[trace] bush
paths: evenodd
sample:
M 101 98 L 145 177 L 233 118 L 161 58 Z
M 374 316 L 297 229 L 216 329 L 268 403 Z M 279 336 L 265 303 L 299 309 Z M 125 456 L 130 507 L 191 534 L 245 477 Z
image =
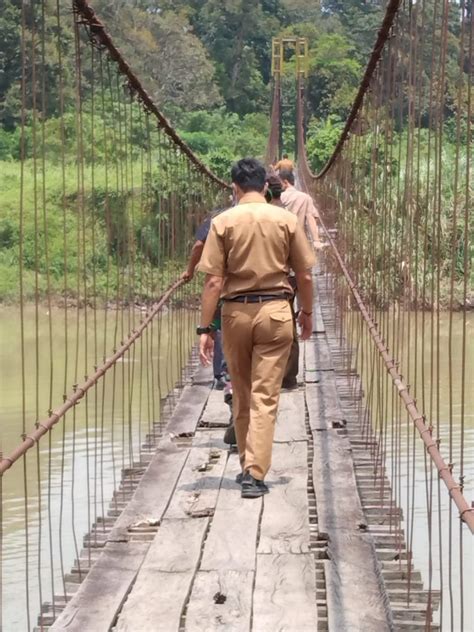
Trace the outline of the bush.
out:
M 339 117 L 335 116 L 329 116 L 325 121 L 314 119 L 311 120 L 308 128 L 307 137 L 307 153 L 313 171 L 318 172 L 322 169 L 331 156 L 335 148 L 341 134 L 343 127 L 343 123 Z

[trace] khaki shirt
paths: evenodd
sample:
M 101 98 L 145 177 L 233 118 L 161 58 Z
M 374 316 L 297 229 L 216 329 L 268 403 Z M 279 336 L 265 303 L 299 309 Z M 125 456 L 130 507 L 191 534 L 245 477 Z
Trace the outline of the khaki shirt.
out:
M 297 218 L 284 209 L 261 202 L 250 202 L 240 204 L 214 218 L 211 227 L 198 268 L 201 272 L 224 277 L 222 296 L 227 299 L 240 294 L 256 293 L 267 294 L 286 292 L 293 294 L 288 278 L 289 268 L 297 272 L 304 271 L 311 268 L 315 262 L 315 256 L 309 245 L 304 232 L 298 224 Z
M 319 214 L 310 195 L 298 190 L 293 187 L 289 187 L 281 194 L 281 200 L 286 209 L 296 215 L 299 223 L 304 228 L 306 225 L 309 214 L 315 218 L 319 218 Z
M 278 171 L 284 170 L 289 171 L 293 171 L 294 167 L 294 166 L 293 162 L 289 159 L 280 159 L 282 160 L 278 161 L 274 167 L 275 170 Z

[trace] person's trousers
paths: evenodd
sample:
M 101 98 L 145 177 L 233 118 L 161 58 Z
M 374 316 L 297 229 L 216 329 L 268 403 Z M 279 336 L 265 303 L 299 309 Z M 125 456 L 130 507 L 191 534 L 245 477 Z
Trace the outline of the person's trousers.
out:
M 296 315 L 294 311 L 294 297 L 290 305 L 292 313 L 293 323 L 293 339 L 288 360 L 284 374 L 282 386 L 293 386 L 296 382 L 299 369 L 299 344 L 296 323 Z
M 220 378 L 222 374 L 224 357 L 223 358 L 222 340 L 221 331 L 216 331 L 214 342 L 213 367 L 214 378 Z
M 282 381 L 293 338 L 293 321 L 289 302 L 284 300 L 276 300 L 259 303 L 249 303 L 225 302 L 222 313 L 222 322 L 224 353 L 229 370 L 233 388 L 233 414 L 237 442 L 242 469 L 249 472 L 256 479 L 263 480 L 270 466 L 275 422 Z

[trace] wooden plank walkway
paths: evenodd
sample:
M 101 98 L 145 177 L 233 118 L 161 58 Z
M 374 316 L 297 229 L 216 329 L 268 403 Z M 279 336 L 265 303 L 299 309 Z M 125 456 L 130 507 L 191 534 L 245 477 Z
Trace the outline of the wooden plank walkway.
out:
M 229 412 L 221 393 L 210 390 L 207 372 L 200 371 L 193 383 L 186 386 L 156 452 L 129 503 L 110 532 L 99 558 L 50 630 L 81 632 L 212 632 L 302 632 L 330 630 L 336 632 L 383 632 L 394 629 L 373 540 L 360 502 L 349 440 L 341 430 L 345 422 L 338 397 L 335 371 L 319 305 L 314 306 L 318 310 L 313 337 L 301 346 L 299 389 L 282 393 L 275 436 L 273 463 L 268 478 L 271 493 L 262 499 L 242 500 L 235 477 L 239 470 L 238 457 L 222 443 L 223 430 L 216 427 L 227 422 Z M 152 539 L 142 537 L 139 525 L 156 524 Z

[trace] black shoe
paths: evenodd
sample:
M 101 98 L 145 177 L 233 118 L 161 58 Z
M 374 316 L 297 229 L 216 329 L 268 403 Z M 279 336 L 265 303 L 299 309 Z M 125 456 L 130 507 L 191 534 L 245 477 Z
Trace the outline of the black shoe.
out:
M 245 473 L 241 472 L 236 476 L 235 481 L 238 484 L 242 484 L 243 478 Z
M 215 377 L 214 388 L 218 391 L 223 391 L 225 387 L 225 383 L 223 379 L 220 377 Z
M 296 378 L 295 380 L 291 380 L 285 381 L 285 379 L 282 383 L 282 387 L 280 387 L 284 390 L 294 390 L 298 388 L 298 384 Z
M 241 498 L 258 498 L 270 492 L 266 484 L 261 480 L 256 479 L 248 472 L 246 472 L 242 479 L 242 487 Z
M 236 445 L 236 441 L 235 428 L 233 424 L 233 423 L 226 429 L 223 440 L 225 444 L 230 445 Z

